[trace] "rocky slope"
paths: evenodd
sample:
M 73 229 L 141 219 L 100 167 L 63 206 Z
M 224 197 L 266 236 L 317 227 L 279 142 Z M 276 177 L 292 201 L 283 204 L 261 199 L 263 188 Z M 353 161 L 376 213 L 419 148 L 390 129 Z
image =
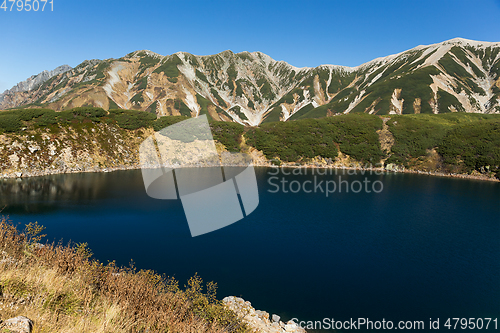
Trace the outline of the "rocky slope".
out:
M 269 166 L 279 164 L 286 166 L 369 169 L 412 172 L 472 177 L 491 180 L 500 179 L 500 115 L 462 114 L 439 115 L 392 115 L 381 118 L 373 115 L 355 114 L 326 118 L 264 124 L 259 127 L 245 127 L 235 123 L 211 121 L 210 125 L 216 147 L 225 165 L 247 165 L 247 161 L 242 161 L 230 152 L 248 153 L 256 166 Z M 164 117 L 157 119 L 152 115 L 141 111 L 121 110 L 105 111 L 101 109 L 79 108 L 58 113 L 50 110 L 21 110 L 4 112 L 12 118 L 15 114 L 38 116 L 31 120 L 15 119 L 20 122 L 19 126 L 9 131 L 0 132 L 0 178 L 13 178 L 77 172 L 95 172 L 140 168 L 139 145 L 156 131 L 189 118 L 185 117 Z M 144 115 L 152 119 L 140 119 L 135 117 Z M 9 183 L 1 183 L 0 188 L 4 188 Z M 208 166 L 205 162 L 196 166 Z M 0 117 L 0 124 L 5 120 Z M 57 119 L 48 117 L 56 115 Z
M 0 175 L 5 178 L 37 176 L 41 175 L 63 173 L 108 171 L 120 169 L 139 168 L 139 145 L 147 136 L 154 133 L 153 129 L 125 130 L 115 126 L 102 123 L 83 128 L 67 127 L 61 127 L 57 133 L 49 130 L 32 130 L 28 129 L 19 134 L 0 134 Z
M 236 313 L 238 317 L 242 319 L 254 332 L 263 333 L 306 333 L 306 330 L 301 327 L 295 322 L 291 320 L 286 323 L 280 321 L 280 317 L 274 314 L 270 317 L 268 312 L 257 310 L 252 307 L 250 302 L 238 297 L 232 296 L 228 296 L 223 299 L 223 302 L 228 308 Z
M 16 104 L 17 103 L 23 103 L 24 98 L 32 91 L 51 78 L 57 75 L 65 72 L 72 69 L 69 65 L 63 65 L 58 67 L 51 71 L 44 70 L 44 71 L 36 75 L 31 76 L 31 77 L 24 81 L 20 82 L 15 86 L 1 94 L 0 95 L 0 103 L 4 102 L 5 97 L 7 97 L 6 103 Z M 23 94 L 24 92 L 28 92 L 28 94 Z
M 150 51 L 136 51 L 118 59 L 95 60 L 85 61 L 73 69 L 64 68 L 52 76 L 45 74 L 2 94 L 0 98 L 0 109 L 30 105 L 62 110 L 80 106 L 135 109 L 163 115 L 193 115 L 206 114 L 216 120 L 234 121 L 247 125 L 257 125 L 262 122 L 327 116 L 339 113 L 362 112 L 373 114 L 441 113 L 452 112 L 500 113 L 500 43 L 480 42 L 457 38 L 444 42 L 426 46 L 418 46 L 405 52 L 376 59 L 356 67 L 324 65 L 313 68 L 297 68 L 282 61 L 276 61 L 261 52 L 244 52 L 236 54 L 230 51 L 208 56 L 197 56 L 183 52 L 162 56 Z

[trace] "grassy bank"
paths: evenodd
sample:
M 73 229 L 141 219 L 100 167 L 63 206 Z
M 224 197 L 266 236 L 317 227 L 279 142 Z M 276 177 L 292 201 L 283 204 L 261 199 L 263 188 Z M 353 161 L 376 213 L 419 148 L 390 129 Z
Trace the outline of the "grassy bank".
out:
M 226 309 L 216 297 L 216 284 L 212 283 L 204 284 L 199 276 L 192 277 L 184 288 L 180 288 L 178 282 L 148 270 L 138 270 L 133 267 L 118 267 L 112 262 L 106 265 L 94 259 L 85 244 L 64 245 L 60 244 L 41 244 L 43 228 L 35 224 L 29 224 L 22 232 L 4 218 L 0 218 L 0 319 L 6 319 L 21 315 L 28 317 L 35 323 L 35 332 L 74 332 L 246 332 L 248 328 L 239 321 L 234 313 Z

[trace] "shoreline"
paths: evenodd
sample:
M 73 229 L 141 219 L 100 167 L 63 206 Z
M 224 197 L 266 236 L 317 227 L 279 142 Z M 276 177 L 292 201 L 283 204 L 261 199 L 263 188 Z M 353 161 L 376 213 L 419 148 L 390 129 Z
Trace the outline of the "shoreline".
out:
M 500 179 L 482 174 L 466 174 L 450 173 L 427 171 L 407 169 L 395 169 L 390 170 L 385 168 L 367 168 L 356 166 L 330 165 L 323 165 L 311 164 L 297 165 L 296 163 L 290 164 L 274 165 L 271 163 L 261 163 L 251 163 L 255 167 L 283 168 L 298 169 L 296 168 L 317 169 L 346 170 L 352 170 L 363 173 L 369 172 L 378 175 L 396 174 L 401 173 L 425 175 L 437 177 L 446 177 L 450 178 L 474 180 L 496 182 L 500 182 Z M 84 170 L 73 169 L 67 170 L 57 170 L 41 171 L 33 173 L 17 172 L 6 173 L 0 174 L 0 179 L 23 179 L 63 174 L 92 173 L 105 173 L 117 171 L 138 170 L 142 168 L 137 165 L 129 165 L 127 166 L 122 166 L 99 168 L 95 168 Z M 189 166 L 193 168 L 212 167 L 214 166 Z M 227 164 L 222 166 L 243 166 L 236 164 Z
M 337 166 L 329 166 L 307 165 L 283 165 L 279 166 L 273 165 L 254 165 L 256 166 L 260 166 L 282 168 L 297 168 L 320 169 L 349 170 L 355 170 L 364 173 L 368 172 L 372 172 L 376 174 L 380 172 L 380 175 L 393 173 L 396 174 L 401 173 L 416 174 L 432 176 L 439 177 L 444 177 L 464 179 L 487 181 L 500 182 L 500 179 L 498 179 L 481 174 L 475 175 L 466 174 L 448 173 L 428 171 L 417 170 L 407 169 L 390 170 L 383 168 L 367 168 L 359 167 Z

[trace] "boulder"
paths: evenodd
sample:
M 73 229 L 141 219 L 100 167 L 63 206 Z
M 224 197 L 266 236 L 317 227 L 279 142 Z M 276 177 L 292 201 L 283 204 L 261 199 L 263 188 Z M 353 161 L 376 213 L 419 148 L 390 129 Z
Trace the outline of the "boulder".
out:
M 1 330 L 2 328 L 2 332 L 17 333 L 31 333 L 33 329 L 33 322 L 28 318 L 24 316 L 19 316 L 3 321 L 0 325 Z

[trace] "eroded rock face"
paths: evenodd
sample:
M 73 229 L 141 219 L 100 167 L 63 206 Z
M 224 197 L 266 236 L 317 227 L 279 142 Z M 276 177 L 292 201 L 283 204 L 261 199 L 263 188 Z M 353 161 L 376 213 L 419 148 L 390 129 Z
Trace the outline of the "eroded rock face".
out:
M 273 314 L 270 321 L 270 314 L 264 311 L 256 310 L 252 307 L 250 302 L 238 297 L 233 296 L 229 296 L 223 299 L 223 303 L 231 310 L 235 312 L 254 332 L 263 333 L 306 333 L 306 331 L 293 321 L 288 321 L 287 323 L 283 323 L 277 315 Z
M 25 130 L 19 133 L 8 133 L 0 135 L 0 177 L 9 178 L 20 178 L 52 174 L 80 172 L 94 172 L 127 169 L 136 169 L 140 167 L 139 160 L 139 146 L 145 136 L 153 134 L 153 129 L 124 130 L 113 125 L 98 123 L 91 127 L 80 130 L 70 127 L 60 127 L 57 135 L 47 129 L 33 129 Z
M 28 318 L 24 316 L 17 316 L 17 317 L 6 320 L 0 324 L 0 329 L 2 329 L 2 332 L 17 333 L 31 333 L 33 329 L 33 322 Z

